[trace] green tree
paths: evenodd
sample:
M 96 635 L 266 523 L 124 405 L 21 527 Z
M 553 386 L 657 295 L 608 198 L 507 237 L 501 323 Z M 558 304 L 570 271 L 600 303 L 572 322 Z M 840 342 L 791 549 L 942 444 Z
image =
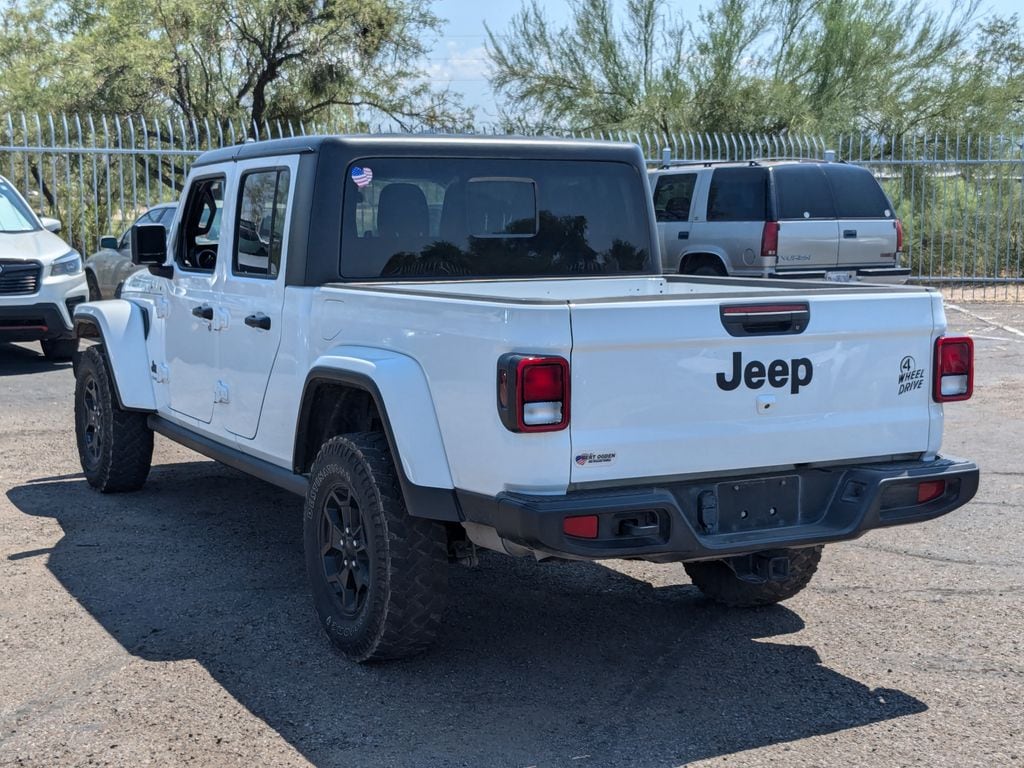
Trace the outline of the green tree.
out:
M 506 36 L 500 36 L 487 26 L 487 49 L 493 68 L 492 85 L 505 100 L 504 121 L 515 127 L 545 128 L 565 124 L 584 130 L 635 127 L 670 129 L 680 123 L 691 94 L 683 76 L 685 26 L 680 21 L 667 17 L 664 0 L 628 0 L 625 21 L 617 30 L 609 0 L 570 0 L 574 19 L 568 29 L 551 28 L 539 0 L 530 0 L 514 18 Z
M 356 128 L 358 115 L 373 114 L 408 127 L 455 128 L 464 126 L 469 116 L 452 92 L 432 89 L 419 64 L 442 21 L 424 3 L 413 0 L 160 0 L 70 0 L 66 2 L 15 0 L 4 9 L 0 31 L 0 64 L 6 75 L 0 83 L 0 97 L 7 108 L 53 111 L 166 112 L 176 109 L 191 118 L 261 124 L 265 121 L 325 119 Z
M 1021 123 L 1022 48 L 1018 18 L 979 20 L 978 0 L 955 0 L 949 11 L 935 11 L 922 0 L 718 0 L 698 13 L 695 25 L 667 16 L 664 0 L 628 0 L 616 29 L 613 0 L 568 0 L 573 16 L 565 28 L 552 28 L 537 0 L 527 2 L 503 36 L 488 29 L 493 84 L 507 114 L 519 116 L 520 127 L 561 125 L 581 129 L 702 130 L 749 132 L 861 130 L 894 138 L 919 130 L 1000 130 Z

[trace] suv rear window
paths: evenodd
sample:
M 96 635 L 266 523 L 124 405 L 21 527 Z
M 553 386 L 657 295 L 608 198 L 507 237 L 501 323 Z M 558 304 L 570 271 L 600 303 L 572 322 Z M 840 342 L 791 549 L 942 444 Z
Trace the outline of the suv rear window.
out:
M 831 189 L 819 165 L 787 165 L 774 168 L 774 177 L 779 219 L 834 219 L 836 215 Z
M 838 217 L 844 219 L 893 218 L 892 206 L 877 180 L 867 169 L 843 164 L 828 164 L 823 167 L 825 177 L 829 180 L 835 201 Z
M 654 204 L 657 222 L 683 222 L 688 221 L 696 178 L 696 173 L 681 173 L 677 174 L 662 175 L 658 178 L 654 195 Z
M 550 275 L 647 273 L 651 251 L 649 223 L 642 179 L 636 168 L 626 163 L 468 158 L 370 158 L 358 160 L 345 171 L 340 274 L 347 278 L 366 279 L 546 276 Z
M 761 167 L 715 168 L 710 185 L 707 210 L 707 221 L 763 221 L 768 219 L 767 170 Z

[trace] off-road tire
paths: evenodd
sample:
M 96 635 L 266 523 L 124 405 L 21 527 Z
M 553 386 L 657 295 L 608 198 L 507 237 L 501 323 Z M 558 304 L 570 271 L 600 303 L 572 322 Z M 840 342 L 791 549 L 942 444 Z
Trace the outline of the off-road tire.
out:
M 74 355 L 78 352 L 79 344 L 78 337 L 70 339 L 58 339 L 42 340 L 40 343 L 43 354 L 47 360 L 56 361 L 68 361 L 73 359 Z
M 707 598 L 730 607 L 744 608 L 771 605 L 793 597 L 807 586 L 817 569 L 821 557 L 823 546 L 784 550 L 790 558 L 788 577 L 782 580 L 753 583 L 742 580 L 723 561 L 704 561 L 684 563 L 684 567 L 691 580 Z
M 433 641 L 440 626 L 447 595 L 448 567 L 446 531 L 440 523 L 408 515 L 386 438 L 381 433 L 354 433 L 332 438 L 322 446 L 312 466 L 304 511 L 303 534 L 306 564 L 315 608 L 333 646 L 344 656 L 358 662 L 403 658 L 423 652 Z M 345 517 L 354 524 L 344 527 Z
M 148 427 L 146 413 L 126 411 L 119 407 L 102 345 L 93 345 L 81 354 L 76 370 L 75 409 L 76 437 L 81 465 L 86 478 L 91 486 L 104 493 L 137 491 L 144 484 L 151 466 L 153 446 L 153 431 Z

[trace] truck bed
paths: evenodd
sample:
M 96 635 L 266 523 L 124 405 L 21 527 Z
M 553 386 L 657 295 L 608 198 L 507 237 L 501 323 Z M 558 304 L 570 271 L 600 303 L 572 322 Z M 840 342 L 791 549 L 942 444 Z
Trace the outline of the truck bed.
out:
M 654 277 L 336 284 L 320 291 L 326 302 L 314 314 L 315 326 L 350 342 L 375 346 L 377 329 L 386 325 L 398 330 L 386 344 L 418 360 L 429 383 L 450 464 L 476 491 L 491 494 L 505 490 L 554 493 L 576 488 L 825 463 L 935 456 L 941 437 L 941 407 L 931 402 L 929 381 L 933 343 L 945 326 L 939 294 L 926 288 L 784 281 Z M 568 431 L 526 435 L 507 432 L 497 419 L 494 390 L 495 365 L 500 355 L 512 352 L 563 356 L 570 363 L 572 413 Z M 723 323 L 723 310 L 780 306 L 806 308 L 806 328 L 797 333 L 733 336 Z M 901 392 L 901 365 L 920 383 Z

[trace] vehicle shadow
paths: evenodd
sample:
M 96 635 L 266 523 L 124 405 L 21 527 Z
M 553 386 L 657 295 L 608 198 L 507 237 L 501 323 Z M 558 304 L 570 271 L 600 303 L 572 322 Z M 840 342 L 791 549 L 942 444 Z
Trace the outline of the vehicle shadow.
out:
M 31 482 L 11 489 L 7 496 L 24 514 L 56 518 L 65 535 L 52 550 L 15 553 L 11 560 L 48 553 L 50 569 L 72 596 L 129 652 L 153 662 L 196 658 L 225 690 L 316 765 L 580 765 L 631 765 L 668 766 L 846 729 L 926 711 L 923 702 L 897 690 L 873 689 L 822 665 L 813 647 L 757 641 L 803 629 L 801 617 L 783 606 L 739 613 L 710 605 L 689 585 L 658 588 L 593 563 L 538 563 L 484 555 L 477 569 L 453 567 L 450 604 L 441 638 L 428 655 L 400 663 L 358 667 L 332 654 L 311 608 L 301 556 L 301 500 L 213 462 L 156 466 L 146 488 L 136 495 L 100 496 L 79 479 Z
M 57 362 L 48 360 L 44 357 L 36 344 L 31 347 L 5 342 L 0 342 L 0 377 L 52 371 L 64 369 L 72 370 L 72 363 L 68 361 Z

